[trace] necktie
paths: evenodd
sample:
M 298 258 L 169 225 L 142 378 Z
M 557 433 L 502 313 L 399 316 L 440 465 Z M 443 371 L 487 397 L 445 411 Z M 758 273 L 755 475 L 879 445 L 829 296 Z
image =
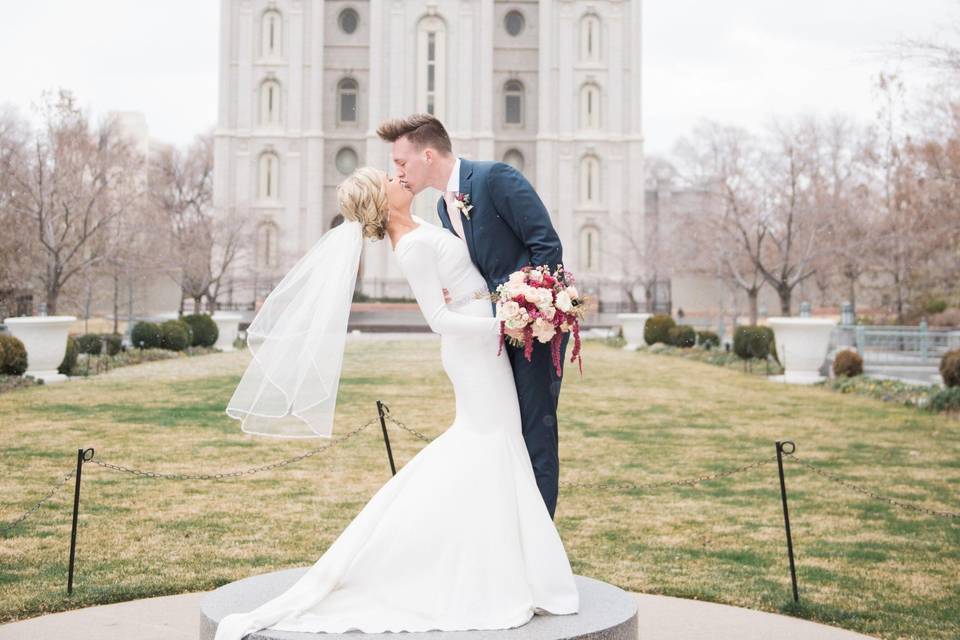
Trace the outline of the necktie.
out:
M 446 191 L 444 197 L 446 204 L 449 218 L 454 229 L 461 239 L 465 239 L 461 214 L 460 209 L 456 207 L 455 202 L 456 202 L 455 197 L 456 192 L 452 191 Z

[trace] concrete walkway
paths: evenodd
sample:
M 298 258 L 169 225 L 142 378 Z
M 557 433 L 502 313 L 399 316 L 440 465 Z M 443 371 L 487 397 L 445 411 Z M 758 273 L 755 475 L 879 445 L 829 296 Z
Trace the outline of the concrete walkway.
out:
M 194 593 L 138 600 L 57 613 L 0 626 L 0 640 L 196 640 L 199 634 L 200 604 L 205 592 Z M 638 640 L 821 640 L 876 640 L 871 637 L 791 617 L 700 601 L 654 595 L 632 594 L 637 598 L 639 609 Z

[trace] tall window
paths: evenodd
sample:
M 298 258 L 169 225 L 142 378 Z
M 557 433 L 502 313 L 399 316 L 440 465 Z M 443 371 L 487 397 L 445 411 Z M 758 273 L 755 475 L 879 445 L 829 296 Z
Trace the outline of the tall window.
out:
M 596 227 L 590 226 L 585 226 L 580 233 L 580 244 L 579 267 L 582 271 L 591 272 L 599 271 L 600 266 L 600 238 L 599 231 Z
M 270 222 L 266 222 L 259 226 L 257 237 L 257 265 L 260 267 L 274 267 L 277 263 L 277 226 Z
M 581 202 L 585 204 L 598 204 L 600 201 L 600 166 L 599 161 L 596 156 L 588 155 L 581 160 L 580 171 L 580 186 Z
M 280 57 L 282 54 L 281 37 L 282 33 L 282 20 L 279 12 L 275 10 L 269 10 L 262 15 L 261 26 L 261 49 L 263 57 L 270 58 Z
M 272 152 L 265 152 L 260 156 L 259 169 L 259 195 L 262 200 L 279 200 L 279 160 L 276 154 Z
M 596 84 L 588 83 L 581 88 L 580 113 L 581 111 L 580 123 L 582 128 L 595 129 L 600 127 L 600 89 Z
M 584 61 L 596 61 L 600 60 L 600 22 L 598 17 L 594 14 L 587 14 L 582 18 L 581 23 L 580 58 Z
M 523 124 L 524 108 L 523 100 L 524 98 L 524 88 L 522 83 L 517 80 L 509 80 L 504 86 L 505 106 L 504 104 L 505 124 Z
M 446 29 L 442 20 L 436 16 L 428 16 L 421 20 L 418 27 L 417 55 L 418 59 L 417 74 L 417 109 L 429 113 L 442 120 L 444 116 L 445 66 L 445 51 Z
M 280 125 L 280 86 L 278 82 L 274 80 L 267 80 L 261 86 L 261 124 L 267 126 L 276 125 Z
M 344 78 L 338 83 L 337 90 L 337 106 L 338 122 L 341 124 L 352 124 L 358 122 L 358 85 L 357 81 L 351 78 Z

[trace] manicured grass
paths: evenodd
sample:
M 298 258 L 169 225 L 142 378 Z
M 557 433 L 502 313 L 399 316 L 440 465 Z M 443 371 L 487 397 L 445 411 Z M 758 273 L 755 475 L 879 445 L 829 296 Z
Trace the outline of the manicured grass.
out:
M 960 635 L 960 522 L 907 511 L 849 490 L 788 461 L 785 465 L 801 601 L 792 603 L 774 446 L 776 439 L 796 441 L 798 456 L 883 495 L 939 510 L 960 511 L 960 428 L 957 421 L 866 398 L 767 382 L 762 377 L 676 357 L 628 352 L 589 341 L 584 350 L 584 380 L 568 367 L 561 398 L 561 482 L 647 482 L 698 477 L 769 457 L 770 464 L 700 485 L 626 491 L 562 488 L 556 520 L 575 571 L 636 591 L 702 599 L 795 615 L 885 638 L 954 638 Z M 87 463 L 84 472 L 74 596 L 65 595 L 72 484 L 0 541 L 0 622 L 94 604 L 208 589 L 255 573 L 314 563 L 390 474 L 378 425 L 341 445 L 292 465 L 235 479 L 211 481 L 140 478 Z M 95 447 L 97 460 L 167 473 L 209 473 L 245 469 L 303 452 L 327 441 L 280 441 L 246 435 L 222 411 L 249 357 L 242 352 L 143 364 L 62 385 L 25 388 L 0 395 L 2 523 L 17 517 L 74 466 L 78 447 Z M 349 343 L 334 432 L 341 434 L 375 416 L 375 401 L 382 398 L 402 422 L 435 437 L 453 420 L 452 389 L 440 366 L 438 342 L 413 341 Z M 399 465 L 415 455 L 423 443 L 394 427 L 391 441 Z

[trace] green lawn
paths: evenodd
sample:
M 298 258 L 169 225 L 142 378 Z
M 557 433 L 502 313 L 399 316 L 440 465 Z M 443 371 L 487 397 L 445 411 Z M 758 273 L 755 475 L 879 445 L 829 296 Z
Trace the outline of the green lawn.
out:
M 627 492 L 592 489 L 562 489 L 556 520 L 575 571 L 635 591 L 701 599 L 794 615 L 885 638 L 957 638 L 960 632 L 960 522 L 901 509 L 834 484 L 790 461 L 786 467 L 800 594 L 799 607 L 792 602 L 776 464 L 699 485 Z M 798 456 L 883 495 L 939 510 L 960 511 L 960 422 L 869 399 L 770 383 L 758 376 L 674 357 L 625 352 L 600 343 L 585 344 L 583 381 L 569 366 L 561 400 L 561 481 L 571 482 L 606 480 L 641 483 L 697 477 L 775 455 L 775 440 L 795 440 Z M 205 590 L 263 571 L 312 564 L 390 474 L 379 429 L 371 427 L 340 446 L 292 465 L 235 479 L 212 481 L 141 478 L 90 464 L 85 465 L 74 594 L 65 596 L 72 484 L 0 541 L 0 622 L 59 610 L 165 594 Z M 246 435 L 222 411 L 249 357 L 241 352 L 142 364 L 62 385 L 16 390 L 0 395 L 1 522 L 10 522 L 74 466 L 78 447 L 95 447 L 97 460 L 162 472 L 199 473 L 239 470 L 300 453 L 326 441 L 279 441 Z M 440 366 L 438 342 L 350 343 L 346 356 L 335 433 L 341 434 L 375 416 L 375 400 L 382 399 L 403 422 L 434 437 L 452 421 L 451 388 Z M 394 428 L 392 439 L 399 465 L 415 454 L 423 443 Z

